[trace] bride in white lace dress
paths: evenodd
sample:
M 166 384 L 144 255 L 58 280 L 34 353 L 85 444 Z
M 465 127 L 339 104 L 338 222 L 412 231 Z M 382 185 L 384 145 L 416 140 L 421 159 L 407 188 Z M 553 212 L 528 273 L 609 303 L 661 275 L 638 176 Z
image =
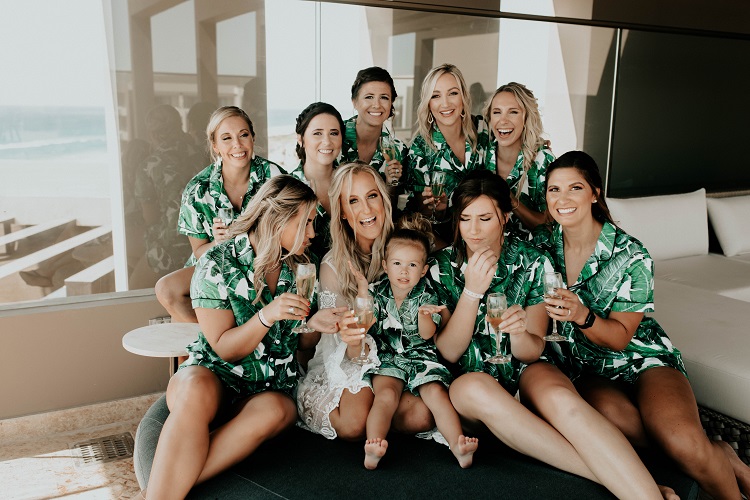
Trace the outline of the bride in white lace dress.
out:
M 371 283 L 381 276 L 385 239 L 393 229 L 391 205 L 388 189 L 377 171 L 363 163 L 348 163 L 336 169 L 329 192 L 331 201 L 331 227 L 332 249 L 324 257 L 320 267 L 320 308 L 351 305 L 357 293 L 356 278 L 350 270 L 350 264 Z M 351 440 L 364 439 L 366 419 L 373 401 L 373 394 L 368 382 L 362 379 L 362 374 L 374 364 L 378 363 L 375 345 L 369 334 L 365 339 L 369 347 L 369 363 L 363 366 L 352 363 L 349 359 L 359 354 L 362 336 L 352 328 L 341 328 L 337 334 L 322 334 L 313 359 L 309 362 L 307 374 L 300 382 L 297 393 L 298 412 L 305 427 L 330 439 L 337 437 Z M 420 398 L 406 391 L 402 396 L 398 411 L 394 417 L 394 429 L 405 433 L 415 433 L 431 430 L 435 424 L 431 414 Z

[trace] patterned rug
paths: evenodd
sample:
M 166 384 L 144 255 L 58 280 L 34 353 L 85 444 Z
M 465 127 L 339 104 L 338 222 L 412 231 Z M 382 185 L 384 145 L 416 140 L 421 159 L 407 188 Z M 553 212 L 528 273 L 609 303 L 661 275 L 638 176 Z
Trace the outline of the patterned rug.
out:
M 744 463 L 750 465 L 750 425 L 704 407 L 699 406 L 699 413 L 704 430 L 710 439 L 724 441 L 730 444 Z

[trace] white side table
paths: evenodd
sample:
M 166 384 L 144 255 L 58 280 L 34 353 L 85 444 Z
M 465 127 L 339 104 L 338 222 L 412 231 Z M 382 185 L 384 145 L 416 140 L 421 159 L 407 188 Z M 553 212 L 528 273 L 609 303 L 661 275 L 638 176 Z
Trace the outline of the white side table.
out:
M 169 369 L 170 377 L 177 371 L 177 357 L 187 355 L 186 346 L 196 340 L 200 331 L 198 323 L 161 323 L 138 328 L 125 334 L 122 339 L 122 345 L 128 351 L 139 355 L 151 357 L 171 357 Z

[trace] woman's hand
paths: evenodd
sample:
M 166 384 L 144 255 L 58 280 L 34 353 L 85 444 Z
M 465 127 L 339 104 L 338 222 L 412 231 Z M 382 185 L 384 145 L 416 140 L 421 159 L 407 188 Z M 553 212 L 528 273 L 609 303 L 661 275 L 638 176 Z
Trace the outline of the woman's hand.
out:
M 343 315 L 339 321 L 339 333 L 343 342 L 353 347 L 357 347 L 361 346 L 362 339 L 364 339 L 366 332 L 369 328 L 361 328 L 357 327 L 357 319 L 354 315 L 354 310 L 348 310 Z M 374 324 L 374 320 L 371 324 Z
M 350 260 L 347 262 L 350 269 L 355 278 L 357 284 L 358 294 L 356 294 L 360 297 L 365 297 L 369 295 L 368 283 L 366 278 L 359 270 L 355 268 Z
M 284 320 L 300 320 L 308 316 L 310 312 L 309 302 L 297 294 L 286 292 L 278 296 L 269 304 L 263 308 L 264 317 L 269 321 L 274 322 Z
M 498 256 L 488 247 L 476 251 L 468 260 L 466 269 L 464 273 L 465 277 L 465 288 L 472 292 L 479 294 L 484 294 L 488 288 L 497 269 Z
M 566 289 L 559 288 L 555 290 L 556 294 L 560 295 L 560 299 L 549 298 L 545 297 L 545 308 L 549 317 L 554 320 L 559 321 L 571 321 L 578 324 L 583 324 L 588 314 L 589 310 L 585 305 L 583 305 L 576 294 Z
M 386 166 L 385 170 L 386 178 L 386 183 L 389 185 L 397 184 L 400 180 L 402 176 L 403 170 L 402 164 L 399 160 L 394 158 L 386 161 Z
M 526 312 L 519 304 L 514 304 L 507 309 L 501 316 L 502 321 L 499 326 L 500 331 L 510 334 L 512 336 L 522 334 L 526 332 Z
M 330 334 L 336 333 L 339 329 L 339 322 L 343 316 L 349 309 L 346 307 L 339 307 L 337 308 L 328 308 L 318 310 L 307 322 L 309 327 L 319 332 Z
M 434 203 L 435 205 L 434 211 L 439 212 L 443 211 L 447 209 L 447 195 L 445 192 L 438 197 L 434 197 L 432 190 L 430 186 L 426 186 L 422 192 L 422 202 L 425 206 L 431 210 Z
M 228 227 L 220 218 L 216 217 L 213 219 L 212 232 L 213 230 L 214 241 L 217 243 L 230 239 L 227 237 Z

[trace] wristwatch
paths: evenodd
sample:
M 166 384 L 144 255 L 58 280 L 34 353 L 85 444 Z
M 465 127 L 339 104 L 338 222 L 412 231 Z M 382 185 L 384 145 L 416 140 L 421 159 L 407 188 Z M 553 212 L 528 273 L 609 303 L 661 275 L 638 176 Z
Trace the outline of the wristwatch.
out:
M 587 316 L 583 324 L 581 325 L 576 324 L 580 330 L 591 328 L 590 327 L 594 324 L 596 317 L 596 316 L 590 308 Z

